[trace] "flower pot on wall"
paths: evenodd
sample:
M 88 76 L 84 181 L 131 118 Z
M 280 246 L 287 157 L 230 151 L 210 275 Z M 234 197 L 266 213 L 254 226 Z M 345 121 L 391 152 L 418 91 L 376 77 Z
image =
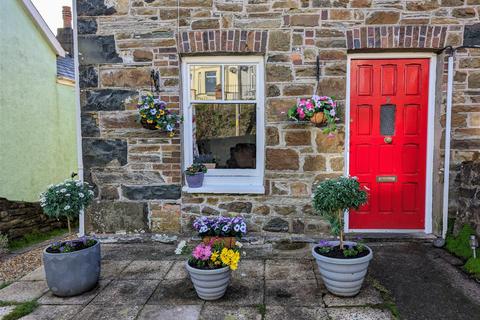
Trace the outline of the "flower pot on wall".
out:
M 43 261 L 47 284 L 52 293 L 57 296 L 66 297 L 78 295 L 93 289 L 97 284 L 100 276 L 101 264 L 101 257 L 100 244 L 98 241 L 95 245 L 78 251 L 63 253 L 49 253 L 46 248 L 43 253 Z
M 186 175 L 186 179 L 187 183 L 190 188 L 198 188 L 202 187 L 204 178 L 204 173 L 202 172 L 200 172 L 193 175 Z
M 156 128 L 156 124 L 157 125 L 154 121 L 154 123 L 148 123 L 146 120 L 142 119 L 141 122 L 142 127 L 149 130 L 158 130 L 158 128 Z
M 228 266 L 223 268 L 206 270 L 200 269 L 195 268 L 189 265 L 188 260 L 186 263 L 186 268 L 197 293 L 198 297 L 204 300 L 215 300 L 219 299 L 224 296 L 231 279 L 231 272 Z
M 370 261 L 373 257 L 372 251 L 368 246 L 364 246 L 369 250 L 368 255 L 357 258 L 333 258 L 325 256 L 316 252 L 315 249 L 317 246 L 312 247 L 312 254 L 316 260 L 323 281 L 328 291 L 338 296 L 343 296 L 347 297 L 354 296 L 359 293 L 360 290 L 367 272 Z M 339 241 L 331 241 L 331 245 L 339 245 Z M 354 245 L 357 243 L 351 242 L 345 242 L 346 245 Z

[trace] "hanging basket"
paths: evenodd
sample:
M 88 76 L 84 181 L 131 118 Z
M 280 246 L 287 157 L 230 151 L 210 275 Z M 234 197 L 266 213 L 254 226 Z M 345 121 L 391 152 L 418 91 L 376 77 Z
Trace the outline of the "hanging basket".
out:
M 326 122 L 327 118 L 325 117 L 324 112 L 317 112 L 312 116 L 310 120 L 311 122 L 312 123 L 316 125 L 320 125 Z
M 157 130 L 159 129 L 155 127 L 156 125 L 155 121 L 154 123 L 147 123 L 147 121 L 143 119 L 142 118 L 141 123 L 142 127 L 149 130 Z

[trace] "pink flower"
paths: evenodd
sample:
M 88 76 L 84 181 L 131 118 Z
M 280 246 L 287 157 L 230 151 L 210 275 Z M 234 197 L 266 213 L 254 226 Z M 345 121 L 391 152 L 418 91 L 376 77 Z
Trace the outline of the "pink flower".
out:
M 327 137 L 327 138 L 331 138 L 330 139 L 335 137 L 335 135 L 331 132 L 330 132 Z
M 211 251 L 211 246 L 210 246 L 202 243 L 195 247 L 195 248 L 192 253 L 193 257 L 199 260 L 205 261 L 209 260 L 212 252 Z
M 297 112 L 298 114 L 300 119 L 304 119 L 305 118 L 305 114 L 302 108 L 297 108 Z
M 307 101 L 306 104 L 306 105 L 307 110 L 311 110 L 315 107 L 314 106 L 311 101 Z

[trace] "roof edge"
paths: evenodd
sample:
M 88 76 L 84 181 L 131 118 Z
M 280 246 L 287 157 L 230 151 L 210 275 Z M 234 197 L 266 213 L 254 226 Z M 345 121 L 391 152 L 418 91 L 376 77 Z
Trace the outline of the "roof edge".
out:
M 46 23 L 36 8 L 30 0 L 21 0 L 21 2 L 36 25 L 43 34 L 49 44 L 58 56 L 65 57 L 66 53 L 58 41 L 55 36 Z

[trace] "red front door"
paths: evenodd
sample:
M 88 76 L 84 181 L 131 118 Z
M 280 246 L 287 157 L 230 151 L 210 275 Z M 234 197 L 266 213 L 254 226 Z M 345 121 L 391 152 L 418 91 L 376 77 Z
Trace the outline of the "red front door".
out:
M 356 211 L 349 212 L 349 229 L 424 229 L 425 205 L 425 186 L 428 96 L 429 72 L 429 59 L 386 59 L 384 60 L 351 60 L 350 93 L 350 152 L 349 165 L 350 175 L 358 177 L 360 183 L 369 189 L 369 203 Z

